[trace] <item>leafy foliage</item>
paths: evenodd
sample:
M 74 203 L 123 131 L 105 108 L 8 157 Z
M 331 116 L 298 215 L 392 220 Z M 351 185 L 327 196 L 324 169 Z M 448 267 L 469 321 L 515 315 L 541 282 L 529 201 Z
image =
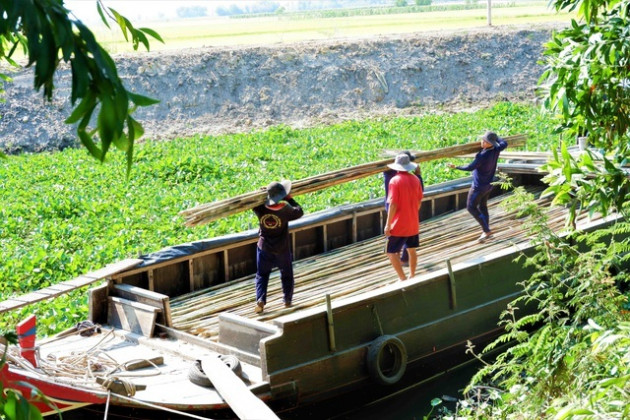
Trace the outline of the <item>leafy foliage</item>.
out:
M 54 74 L 62 61 L 69 63 L 72 71 L 71 101 L 73 105 L 79 102 L 65 123 L 77 124 L 77 134 L 83 144 L 95 158 L 104 161 L 111 144 L 127 153 L 127 164 L 129 169 L 132 161 L 134 141 L 143 135 L 143 127 L 131 115 L 138 106 L 148 106 L 158 101 L 127 90 L 118 76 L 114 61 L 96 40 L 91 30 L 80 21 L 72 19 L 62 0 L 40 0 L 26 1 L 0 0 L 0 57 L 13 66 L 19 66 L 11 57 L 20 46 L 27 54 L 28 60 L 27 67 L 34 67 L 34 89 L 43 89 L 44 98 L 51 101 L 54 89 Z M 131 40 L 135 50 L 141 44 L 149 49 L 148 35 L 163 42 L 159 35 L 149 28 L 135 28 L 130 21 L 111 8 L 103 7 L 101 0 L 97 0 L 97 8 L 104 23 L 109 26 L 108 20 L 114 21 L 120 28 L 126 40 Z
M 573 19 L 570 27 L 555 34 L 550 42 L 546 45 L 547 69 L 542 78 L 548 108 L 559 113 L 563 128 L 567 130 L 567 134 L 580 135 L 588 134 L 595 146 L 604 145 L 611 150 L 627 132 L 630 121 L 628 114 L 630 102 L 630 57 L 628 1 L 609 2 L 603 1 L 578 2 L 571 0 L 558 1 L 554 3 L 557 10 L 579 7 L 578 16 L 582 18 L 579 22 Z
M 620 249 L 627 237 L 628 222 L 615 222 L 608 228 L 593 233 L 572 231 L 566 236 L 554 234 L 548 227 L 545 215 L 538 208 L 529 215 L 526 222 L 531 231 L 537 233 L 534 241 L 536 252 L 531 255 L 521 257 L 525 267 L 531 267 L 534 274 L 522 284 L 524 294 L 511 303 L 500 319 L 506 332 L 483 351 L 487 353 L 507 343 L 514 344 L 499 355 L 493 363 L 485 365 L 473 378 L 467 390 L 471 397 L 459 405 L 457 414 L 466 418 L 566 418 L 587 414 L 601 418 L 624 418 L 629 413 L 626 404 L 613 403 L 625 400 L 630 389 L 630 338 L 626 313 L 622 309 L 627 300 L 618 286 L 628 283 L 628 273 L 620 269 Z M 532 197 L 517 187 L 515 195 L 503 204 L 510 208 L 521 208 L 532 201 Z M 528 308 L 533 311 L 530 315 L 518 316 L 519 310 Z M 481 388 L 493 392 L 480 393 Z
M 545 96 L 545 108 L 556 115 L 559 122 L 557 129 L 570 138 L 577 136 L 588 136 L 588 141 L 594 148 L 576 159 L 564 148 L 548 168 L 550 191 L 557 195 L 556 202 L 572 206 L 572 221 L 580 204 L 591 212 L 598 211 L 605 213 L 611 210 L 621 211 L 629 190 L 627 165 L 630 154 L 628 132 L 630 120 L 630 25 L 628 12 L 630 5 L 628 0 L 611 2 L 599 0 L 593 1 L 558 0 L 553 3 L 556 9 L 578 10 L 579 21 L 573 19 L 570 27 L 555 34 L 546 47 L 545 55 L 547 68 L 541 78 L 541 91 Z M 592 155 L 603 158 L 603 165 L 593 164 Z
M 578 10 L 579 22 L 574 20 L 569 28 L 554 34 L 546 49 L 547 69 L 541 79 L 546 109 L 555 113 L 559 124 L 556 131 L 569 137 L 586 136 L 593 147 L 580 153 L 572 152 L 564 142 L 545 168 L 549 173 L 545 179 L 549 186 L 545 192 L 554 194 L 554 203 L 570 207 L 566 236 L 556 235 L 547 228 L 544 216 L 528 207 L 530 229 L 535 235 L 536 253 L 522 257 L 525 265 L 533 269 L 534 274 L 523 285 L 524 294 L 513 302 L 501 318 L 506 332 L 485 350 L 490 351 L 505 343 L 515 343 L 476 374 L 468 388 L 471 396 L 458 406 L 457 416 L 467 418 L 591 418 L 624 419 L 630 414 L 628 399 L 630 392 L 630 324 L 628 320 L 628 297 L 621 292 L 628 289 L 628 259 L 630 223 L 628 219 L 629 183 L 627 167 L 628 157 L 630 41 L 628 20 L 629 2 L 559 0 L 552 2 L 557 10 Z M 584 212 L 613 216 L 610 226 L 592 233 L 575 231 L 575 221 Z M 531 199 L 523 194 L 516 194 L 511 205 L 517 208 L 527 206 Z M 533 315 L 518 317 L 518 309 L 533 307 Z

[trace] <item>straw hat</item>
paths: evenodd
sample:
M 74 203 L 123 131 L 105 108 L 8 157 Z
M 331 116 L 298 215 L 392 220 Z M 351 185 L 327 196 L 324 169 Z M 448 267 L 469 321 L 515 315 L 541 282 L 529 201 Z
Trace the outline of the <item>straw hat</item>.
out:
M 394 163 L 386 165 L 390 168 L 397 171 L 404 171 L 406 172 L 415 170 L 418 164 L 411 162 L 409 154 L 403 153 L 399 153 L 395 158 Z
M 268 184 L 266 188 L 267 192 L 267 198 L 265 202 L 266 205 L 274 205 L 286 197 L 290 193 L 292 184 L 290 180 L 282 180 L 284 181 L 277 182 L 275 181 Z

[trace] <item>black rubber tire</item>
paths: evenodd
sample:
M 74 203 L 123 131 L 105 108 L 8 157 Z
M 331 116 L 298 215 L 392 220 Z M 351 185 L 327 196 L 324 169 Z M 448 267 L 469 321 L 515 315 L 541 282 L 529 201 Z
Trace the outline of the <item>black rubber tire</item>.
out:
M 368 346 L 367 357 L 367 364 L 369 375 L 376 383 L 384 385 L 392 385 L 398 382 L 403 376 L 406 370 L 408 355 L 403 342 L 395 336 L 385 335 L 376 339 Z
M 197 385 L 205 387 L 213 387 L 212 383 L 203 370 L 200 360 L 196 360 L 190 368 L 188 373 L 188 377 L 191 382 Z M 232 355 L 217 355 L 236 375 L 240 377 L 242 372 L 242 367 L 238 358 Z

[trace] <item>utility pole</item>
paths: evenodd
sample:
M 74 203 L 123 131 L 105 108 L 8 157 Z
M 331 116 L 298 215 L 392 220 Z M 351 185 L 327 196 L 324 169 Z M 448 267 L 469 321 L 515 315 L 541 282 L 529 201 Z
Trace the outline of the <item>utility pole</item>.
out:
M 488 26 L 492 26 L 491 13 L 491 0 L 487 0 L 487 20 Z

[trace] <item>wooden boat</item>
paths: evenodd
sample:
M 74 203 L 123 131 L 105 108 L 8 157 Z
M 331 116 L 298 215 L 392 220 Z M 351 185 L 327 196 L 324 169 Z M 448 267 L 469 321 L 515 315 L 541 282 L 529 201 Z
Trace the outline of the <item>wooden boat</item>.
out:
M 19 381 L 39 387 L 61 411 L 91 404 L 107 410 L 116 408 L 184 412 L 200 417 L 276 418 L 274 414 L 321 402 L 345 392 L 373 389 L 394 390 L 411 374 L 415 382 L 435 373 L 436 361 L 446 359 L 445 369 L 465 356 L 466 342 L 485 342 L 500 333 L 497 320 L 507 304 L 521 293 L 517 283 L 532 274 L 513 259 L 517 254 L 533 252 L 529 239 L 516 215 L 500 209 L 501 194 L 490 201 L 495 240 L 478 244 L 479 228 L 464 208 L 470 178 L 427 187 L 422 207 L 418 273 L 414 279 L 399 282 L 384 253 L 383 225 L 385 216 L 382 199 L 340 207 L 308 215 L 290 225 L 295 260 L 296 289 L 292 308 L 284 308 L 277 272 L 270 278 L 269 298 L 263 314 L 254 314 L 254 287 L 256 230 L 170 247 L 148 255 L 129 260 L 25 296 L 0 302 L 0 313 L 92 283 L 99 284 L 89 290 L 89 323 L 37 342 L 34 348 L 9 347 L 9 362 L 0 374 L 5 387 L 20 387 Z M 518 183 L 539 194 L 542 189 L 536 162 L 500 165 Z M 561 231 L 566 209 L 549 207 L 549 199 L 538 198 L 539 205 L 547 207 L 551 225 Z M 593 230 L 607 221 L 596 219 L 579 221 L 579 227 Z M 48 415 L 55 411 L 40 405 Z

